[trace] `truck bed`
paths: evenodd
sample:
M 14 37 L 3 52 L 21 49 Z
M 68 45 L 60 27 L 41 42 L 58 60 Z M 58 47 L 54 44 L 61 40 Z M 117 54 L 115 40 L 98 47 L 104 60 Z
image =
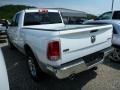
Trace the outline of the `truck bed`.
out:
M 29 41 L 31 37 L 32 42 L 34 42 L 35 47 L 39 47 L 41 45 L 36 42 L 32 40 L 32 39 L 36 37 L 36 39 L 33 39 L 42 42 L 42 45 L 46 47 L 43 48 L 46 48 L 48 43 L 45 42 L 51 42 L 54 38 L 57 38 L 57 40 L 60 40 L 61 54 L 61 60 L 60 60 L 56 62 L 52 62 L 48 60 L 46 60 L 49 64 L 58 66 L 60 65 L 74 60 L 85 56 L 99 51 L 109 47 L 111 46 L 112 32 L 112 25 L 64 25 L 64 26 L 59 24 L 57 25 L 43 25 L 27 26 L 23 28 L 26 29 L 30 29 L 28 30 L 23 30 L 27 33 L 26 35 L 30 34 Z M 46 40 L 48 41 L 42 40 L 41 34 L 44 38 L 46 36 L 47 39 Z M 39 35 L 39 37 L 41 37 L 41 39 L 39 38 L 39 40 L 37 35 Z M 94 40 L 92 42 L 92 38 L 96 40 Z M 43 54 L 46 54 L 46 51 L 44 51 L 45 53 Z

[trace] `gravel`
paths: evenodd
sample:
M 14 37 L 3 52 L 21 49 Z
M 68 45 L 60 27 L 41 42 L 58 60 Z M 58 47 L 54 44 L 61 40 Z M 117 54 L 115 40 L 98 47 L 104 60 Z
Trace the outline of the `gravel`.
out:
M 45 80 L 38 83 L 34 82 L 31 78 L 30 73 L 29 75 L 28 69 L 26 63 L 26 57 L 18 51 L 16 50 L 10 50 L 7 44 L 0 44 L 0 47 L 2 47 L 2 49 L 4 56 L 8 73 L 9 81 L 10 85 L 10 89 L 13 90 L 120 90 L 120 63 L 116 63 L 109 61 L 111 60 L 106 59 L 103 64 L 99 65 L 97 70 L 95 71 L 90 71 L 90 70 L 80 73 L 77 76 L 76 74 L 73 80 L 68 78 L 63 80 L 59 80 L 55 78 L 51 77 L 46 78 Z

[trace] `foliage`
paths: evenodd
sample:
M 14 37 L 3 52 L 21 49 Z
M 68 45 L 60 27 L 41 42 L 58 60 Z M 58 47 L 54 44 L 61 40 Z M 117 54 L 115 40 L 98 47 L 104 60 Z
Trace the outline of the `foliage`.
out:
M 0 9 L 0 19 L 6 19 L 10 20 L 16 12 L 26 9 L 32 8 L 36 8 L 32 6 L 18 5 L 4 5 L 6 6 L 1 6 Z M 95 15 L 89 14 L 87 15 L 87 19 L 95 19 L 97 17 Z
M 98 17 L 96 16 L 91 14 L 87 14 L 87 19 L 96 19 Z
M 36 7 L 22 5 L 4 5 L 6 6 L 1 6 L 0 9 L 0 19 L 6 19 L 10 20 L 16 12 L 21 11 L 19 10 L 23 10 L 27 8 L 34 8 Z

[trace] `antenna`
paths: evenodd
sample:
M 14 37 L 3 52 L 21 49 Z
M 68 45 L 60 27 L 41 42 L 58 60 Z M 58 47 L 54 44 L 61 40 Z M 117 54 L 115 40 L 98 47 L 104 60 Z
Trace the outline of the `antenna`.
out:
M 114 4 L 114 0 L 112 0 L 111 12 L 112 10 L 113 12 Z

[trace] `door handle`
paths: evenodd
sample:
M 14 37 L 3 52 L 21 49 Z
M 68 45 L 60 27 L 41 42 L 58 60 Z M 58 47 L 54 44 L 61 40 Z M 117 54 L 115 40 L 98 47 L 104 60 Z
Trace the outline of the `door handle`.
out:
M 90 31 L 90 33 L 93 33 L 99 31 L 97 30 L 94 30 Z

